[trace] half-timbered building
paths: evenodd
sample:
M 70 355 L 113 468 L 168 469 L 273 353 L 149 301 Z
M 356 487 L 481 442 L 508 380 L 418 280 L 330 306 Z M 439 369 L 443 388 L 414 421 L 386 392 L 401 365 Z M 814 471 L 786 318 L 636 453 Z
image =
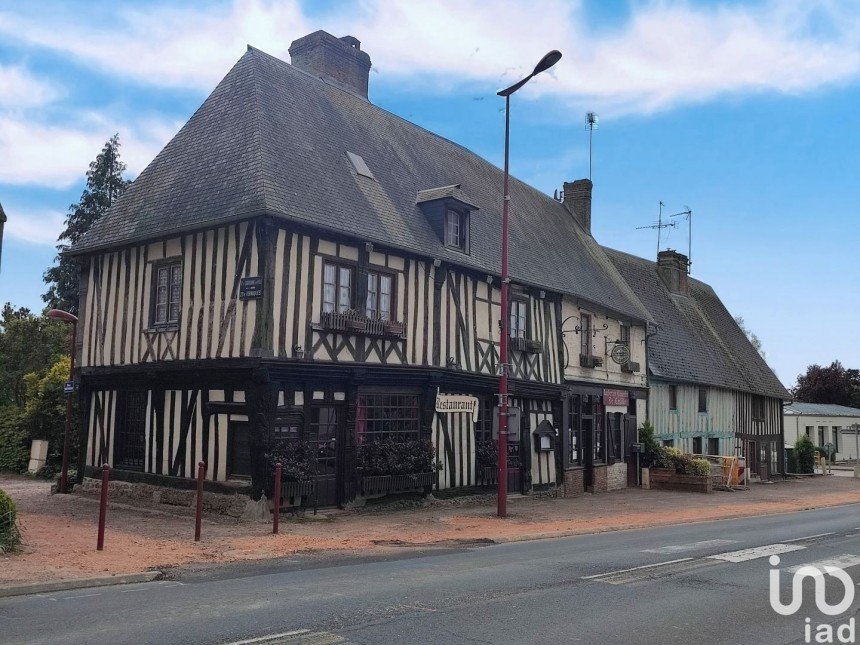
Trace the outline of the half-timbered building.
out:
M 688 453 L 714 455 L 743 455 L 752 475 L 764 479 L 784 473 L 783 402 L 791 397 L 709 285 L 689 276 L 689 258 L 673 250 L 660 251 L 657 263 L 606 248 L 608 255 L 653 318 L 647 343 L 649 383 L 648 418 L 654 425 L 657 438 Z
M 501 170 L 473 153 L 372 104 L 367 97 L 370 60 L 356 39 L 315 32 L 291 44 L 292 65 L 250 47 L 185 125 L 71 252 L 81 265 L 80 392 L 83 418 L 80 474 L 106 461 L 119 478 L 185 486 L 202 460 L 211 484 L 247 481 L 257 498 L 270 478 L 267 450 L 274 438 L 311 442 L 318 460 L 314 475 L 320 504 L 343 504 L 363 492 L 355 468 L 357 451 L 375 440 L 430 440 L 440 467 L 432 485 L 440 489 L 488 485 L 496 481 L 491 459 L 499 363 L 499 319 L 511 316 L 511 401 L 517 412 L 508 464 L 512 491 L 567 482 L 577 492 L 590 485 L 600 490 L 607 475 L 576 475 L 579 471 L 625 461 L 645 387 L 645 310 L 583 224 L 585 202 L 560 202 L 515 179 L 511 191 L 511 312 L 500 311 L 500 249 Z

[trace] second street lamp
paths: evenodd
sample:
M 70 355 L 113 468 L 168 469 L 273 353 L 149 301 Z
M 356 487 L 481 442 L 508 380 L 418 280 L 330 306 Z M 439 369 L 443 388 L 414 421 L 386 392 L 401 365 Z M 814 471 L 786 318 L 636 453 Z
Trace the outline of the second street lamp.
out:
M 509 192 L 509 151 L 510 129 L 510 96 L 526 84 L 531 78 L 555 65 L 563 55 L 559 51 L 553 50 L 544 55 L 530 75 L 496 94 L 505 98 L 505 136 L 501 260 L 501 291 L 500 362 L 501 370 L 499 386 L 499 415 L 497 515 L 504 518 L 507 513 L 507 472 L 508 450 L 507 446 L 509 406 L 508 401 L 508 377 L 509 313 L 508 243 L 509 233 L 508 226 L 510 197 Z
M 71 430 L 72 412 L 72 398 L 74 391 L 74 375 L 75 353 L 76 330 L 78 318 L 69 312 L 53 309 L 46 313 L 48 317 L 60 320 L 70 324 L 70 363 L 69 382 L 73 391 L 66 393 L 66 414 L 63 444 L 61 479 L 58 491 L 63 494 L 68 493 L 68 478 L 69 444 Z

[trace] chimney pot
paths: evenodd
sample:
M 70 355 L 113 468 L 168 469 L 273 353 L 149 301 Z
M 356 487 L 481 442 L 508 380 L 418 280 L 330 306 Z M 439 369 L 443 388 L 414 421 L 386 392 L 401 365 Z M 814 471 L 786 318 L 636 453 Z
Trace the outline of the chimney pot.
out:
M 590 234 L 591 232 L 591 214 L 592 192 L 593 184 L 591 180 L 587 179 L 581 179 L 571 182 L 564 182 L 563 187 L 563 203 L 585 230 Z
M 690 291 L 689 280 L 689 264 L 687 256 L 670 249 L 658 252 L 657 268 L 660 277 L 669 290 L 674 294 L 689 295 Z
M 364 98 L 368 98 L 368 85 L 371 62 L 369 55 L 361 49 L 361 42 L 353 36 L 336 37 L 324 31 L 320 30 L 293 41 L 289 49 L 291 64 L 298 68 L 327 80 Z

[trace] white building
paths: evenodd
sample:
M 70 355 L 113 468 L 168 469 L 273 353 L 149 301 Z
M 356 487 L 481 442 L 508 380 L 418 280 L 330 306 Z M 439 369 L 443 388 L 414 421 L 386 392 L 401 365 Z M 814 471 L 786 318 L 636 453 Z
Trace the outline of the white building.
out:
M 860 409 L 839 405 L 795 402 L 784 407 L 784 440 L 786 448 L 793 448 L 795 442 L 800 436 L 807 435 L 816 447 L 822 447 L 831 442 L 836 450 L 836 460 L 855 459 L 857 455 L 855 431 L 850 428 L 854 424 L 860 424 Z

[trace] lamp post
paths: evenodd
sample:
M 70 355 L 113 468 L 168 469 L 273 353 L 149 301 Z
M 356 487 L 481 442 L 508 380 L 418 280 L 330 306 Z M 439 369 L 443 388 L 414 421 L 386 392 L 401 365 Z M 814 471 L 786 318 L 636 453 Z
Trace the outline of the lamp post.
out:
M 853 429 L 855 438 L 855 459 L 854 474 L 853 472 L 855 478 L 860 478 L 860 424 L 854 423 L 856 424 L 852 424 L 851 429 Z
M 66 392 L 66 415 L 63 445 L 61 479 L 59 488 L 59 492 L 63 494 L 68 493 L 68 471 L 69 449 L 69 438 L 71 431 L 72 407 L 72 398 L 74 390 L 70 392 Z M 70 344 L 70 363 L 69 382 L 74 388 L 74 375 L 76 330 L 78 318 L 72 314 L 63 310 L 53 309 L 46 313 L 48 317 L 60 320 L 71 325 Z
M 508 225 L 510 196 L 509 191 L 509 145 L 510 123 L 510 96 L 526 84 L 531 78 L 555 65 L 562 56 L 558 50 L 552 50 L 545 55 L 535 67 L 532 73 L 506 89 L 500 90 L 497 94 L 505 98 L 505 133 L 501 260 L 501 294 L 500 357 L 501 370 L 499 382 L 499 422 L 497 515 L 504 518 L 507 513 L 507 457 L 508 415 L 509 411 L 508 398 L 508 369 L 509 321 L 508 300 L 509 295 L 508 260 L 508 240 L 509 236 Z

